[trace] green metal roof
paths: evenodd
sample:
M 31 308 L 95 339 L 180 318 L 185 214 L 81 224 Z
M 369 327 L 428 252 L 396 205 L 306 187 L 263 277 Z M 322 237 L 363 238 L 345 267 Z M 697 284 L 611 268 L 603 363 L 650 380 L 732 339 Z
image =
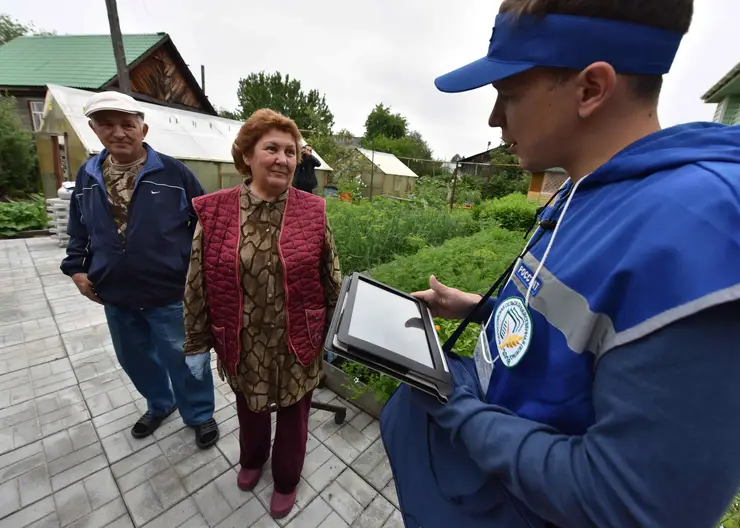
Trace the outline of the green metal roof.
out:
M 75 35 L 71 36 L 25 36 L 17 38 L 0 47 L 0 86 L 43 86 L 51 84 L 80 88 L 100 88 L 117 74 L 111 39 L 110 35 Z M 129 65 L 167 36 L 163 33 L 158 34 L 145 34 L 123 35 L 126 60 Z

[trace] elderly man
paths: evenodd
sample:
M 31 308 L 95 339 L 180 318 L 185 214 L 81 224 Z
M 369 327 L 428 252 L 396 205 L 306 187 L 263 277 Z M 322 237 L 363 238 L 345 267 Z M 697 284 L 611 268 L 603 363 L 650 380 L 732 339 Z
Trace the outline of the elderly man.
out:
M 144 140 L 148 131 L 142 108 L 132 97 L 116 92 L 104 92 L 93 95 L 85 108 L 91 127 L 105 148 L 100 154 L 89 159 L 78 171 L 69 214 L 67 256 L 61 264 L 62 271 L 73 279 L 81 294 L 104 307 L 117 358 L 137 389 L 147 400 L 148 410 L 132 428 L 131 435 L 141 439 L 152 434 L 177 408 L 185 423 L 195 430 L 196 443 L 202 449 L 216 444 L 220 433 L 214 418 L 214 387 L 210 368 L 196 378 L 186 363 L 183 348 L 184 341 L 183 296 L 193 234 L 196 223 L 192 199 L 205 193 L 194 174 L 178 161 L 155 151 Z

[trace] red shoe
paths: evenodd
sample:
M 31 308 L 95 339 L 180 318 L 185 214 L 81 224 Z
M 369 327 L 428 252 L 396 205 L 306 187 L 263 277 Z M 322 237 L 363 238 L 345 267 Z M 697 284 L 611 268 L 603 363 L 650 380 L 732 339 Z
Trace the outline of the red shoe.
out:
M 238 474 L 237 481 L 237 486 L 243 491 L 251 491 L 257 484 L 260 478 L 262 473 L 262 469 L 255 469 L 241 468 Z
M 283 494 L 273 491 L 270 508 L 271 516 L 275 519 L 280 519 L 289 515 L 295 504 L 297 490 L 295 490 L 289 494 Z

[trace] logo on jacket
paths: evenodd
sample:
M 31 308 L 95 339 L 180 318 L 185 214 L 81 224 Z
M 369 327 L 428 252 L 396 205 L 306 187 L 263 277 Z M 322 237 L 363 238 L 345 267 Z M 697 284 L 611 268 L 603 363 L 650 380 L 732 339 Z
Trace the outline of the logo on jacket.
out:
M 515 274 L 517 278 L 521 281 L 526 288 L 528 288 L 533 278 L 534 274 L 530 268 L 525 264 L 521 262 L 518 267 Z M 536 296 L 543 282 L 539 279 L 536 279 L 533 284 L 531 290 L 531 295 Z
M 494 317 L 495 337 L 499 356 L 503 364 L 507 367 L 513 367 L 517 365 L 527 352 L 530 345 L 533 333 L 533 322 L 528 310 L 520 297 L 510 297 L 503 300 L 496 309 Z

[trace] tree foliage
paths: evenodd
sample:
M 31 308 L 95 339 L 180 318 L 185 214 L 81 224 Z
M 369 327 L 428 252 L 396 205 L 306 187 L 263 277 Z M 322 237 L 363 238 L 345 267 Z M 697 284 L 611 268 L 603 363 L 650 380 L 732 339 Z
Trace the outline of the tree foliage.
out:
M 11 96 L 0 96 L 0 197 L 25 195 L 23 194 L 34 191 L 34 187 L 37 159 L 32 135 L 24 130 L 22 123 L 16 113 L 16 99 Z
M 283 76 L 280 72 L 270 73 L 260 72 L 251 74 L 240 80 L 237 92 L 239 107 L 236 112 L 228 112 L 228 116 L 234 116 L 241 120 L 246 120 L 252 113 L 261 108 L 270 108 L 294 120 L 302 131 L 312 131 L 316 133 L 330 134 L 334 123 L 334 117 L 327 104 L 324 96 L 314 89 L 305 92 L 300 81 L 287 75 Z
M 391 153 L 402 159 L 417 175 L 433 174 L 441 171 L 442 163 L 432 160 L 433 154 L 432 150 L 419 131 L 413 130 L 409 131 L 408 120 L 399 113 L 392 113 L 390 107 L 386 107 L 381 103 L 374 108 L 367 117 L 365 125 L 365 134 L 361 142 L 362 148 L 383 152 Z
M 238 120 L 242 120 L 241 115 L 238 111 L 233 111 L 223 108 L 216 108 L 219 116 L 227 119 Z
M 44 31 L 36 29 L 33 23 L 25 25 L 16 20 L 12 19 L 8 14 L 0 14 L 0 46 L 12 40 L 17 37 L 30 34 L 37 35 L 53 35 L 53 32 Z
M 406 118 L 397 113 L 392 113 L 390 107 L 387 107 L 380 103 L 371 111 L 366 120 L 365 125 L 365 139 L 369 142 L 379 136 L 383 136 L 389 139 L 401 139 L 407 135 L 408 124 Z
M 491 167 L 481 167 L 477 176 L 466 175 L 462 178 L 464 182 L 480 190 L 483 199 L 501 198 L 513 193 L 527 194 L 530 182 L 530 174 L 519 166 L 519 159 L 508 151 L 507 146 L 503 144 L 492 150 L 490 159 Z

